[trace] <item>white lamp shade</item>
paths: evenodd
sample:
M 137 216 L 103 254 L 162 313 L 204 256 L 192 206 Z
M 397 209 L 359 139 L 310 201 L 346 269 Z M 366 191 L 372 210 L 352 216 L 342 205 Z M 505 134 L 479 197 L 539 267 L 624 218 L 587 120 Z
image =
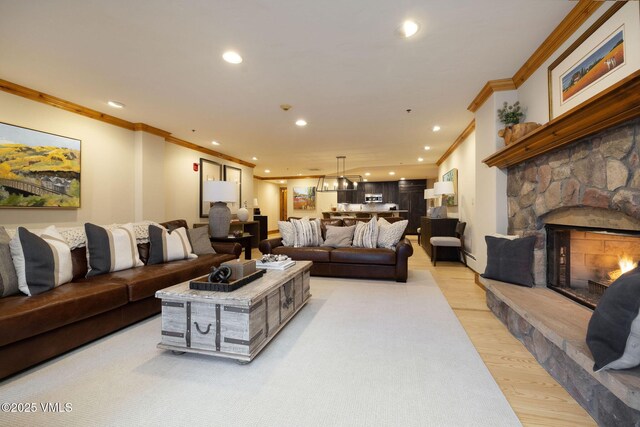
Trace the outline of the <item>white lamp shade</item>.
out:
M 432 199 L 436 198 L 435 191 L 434 189 L 425 189 L 424 192 L 424 199 Z
M 255 207 L 259 206 L 258 203 L 258 199 L 256 198 L 253 199 L 253 204 Z
M 237 194 L 236 183 L 225 181 L 205 181 L 204 184 L 203 197 L 204 201 L 217 202 L 233 202 L 237 201 Z
M 449 181 L 443 181 L 439 182 L 434 183 L 434 189 L 435 195 L 449 195 L 454 194 L 454 189 L 453 182 Z

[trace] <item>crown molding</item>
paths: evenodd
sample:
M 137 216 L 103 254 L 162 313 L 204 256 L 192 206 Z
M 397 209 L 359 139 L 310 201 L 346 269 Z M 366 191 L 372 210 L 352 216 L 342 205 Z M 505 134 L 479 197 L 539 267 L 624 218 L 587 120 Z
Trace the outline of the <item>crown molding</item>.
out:
M 505 78 L 507 79 L 492 80 L 488 81 L 475 98 L 467 108 L 470 111 L 475 113 L 477 110 L 494 92 L 511 90 L 515 90 L 516 88 L 515 84 L 511 78 Z
M 436 163 L 437 166 L 440 166 L 457 148 L 475 129 L 475 119 L 470 122 L 470 123 L 463 131 L 454 142 L 440 158 Z
M 321 177 L 325 175 L 320 175 L 292 176 L 268 177 L 266 177 L 258 176 L 254 174 L 254 178 L 256 179 L 263 180 L 279 180 L 300 179 L 316 179 Z
M 96 120 L 133 131 L 142 131 L 162 137 L 168 142 L 176 144 L 197 151 L 234 162 L 243 165 L 254 168 L 255 164 L 224 154 L 172 136 L 170 132 L 142 123 L 135 123 L 91 109 L 75 103 L 4 80 L 0 78 L 0 90 L 12 94 L 87 117 Z

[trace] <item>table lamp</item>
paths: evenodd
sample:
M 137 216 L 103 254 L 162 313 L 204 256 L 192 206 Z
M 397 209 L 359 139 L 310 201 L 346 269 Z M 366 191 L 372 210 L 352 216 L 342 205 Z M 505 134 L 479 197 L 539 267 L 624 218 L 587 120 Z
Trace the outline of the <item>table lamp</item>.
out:
M 433 202 L 431 202 L 439 196 L 435 196 L 435 191 L 432 187 L 432 189 L 425 189 L 424 192 L 424 197 L 427 201 L 427 216 L 430 217 L 432 216 L 433 208 Z
M 261 215 L 257 197 L 256 199 L 255 197 L 253 201 L 254 209 L 253 215 Z
M 211 237 L 227 237 L 229 233 L 231 218 L 231 213 L 229 208 L 226 203 L 236 201 L 238 196 L 237 194 L 236 183 L 225 181 L 207 181 L 204 183 L 203 198 L 204 201 L 212 202 L 209 213 L 209 231 Z
M 434 195 L 439 196 L 450 195 L 455 194 L 453 182 L 449 181 L 441 181 L 434 184 Z M 441 206 L 434 210 L 433 218 L 447 218 L 447 207 L 443 203 L 441 197 Z

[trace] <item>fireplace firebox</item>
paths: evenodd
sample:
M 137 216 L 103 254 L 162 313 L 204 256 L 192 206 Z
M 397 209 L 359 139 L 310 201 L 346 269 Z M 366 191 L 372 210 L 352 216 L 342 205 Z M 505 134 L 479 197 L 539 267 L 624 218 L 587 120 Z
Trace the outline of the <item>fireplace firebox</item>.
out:
M 546 224 L 547 246 L 547 286 L 552 289 L 592 309 L 596 306 L 601 297 L 612 282 L 623 273 L 636 267 L 640 256 L 640 231 L 622 230 L 615 230 L 550 224 Z

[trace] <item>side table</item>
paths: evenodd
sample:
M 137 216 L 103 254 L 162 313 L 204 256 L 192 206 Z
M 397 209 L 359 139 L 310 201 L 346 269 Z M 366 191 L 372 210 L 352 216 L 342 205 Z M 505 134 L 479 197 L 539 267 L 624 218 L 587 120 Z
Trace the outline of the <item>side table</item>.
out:
M 253 235 L 249 233 L 244 233 L 237 237 L 233 235 L 229 235 L 225 237 L 210 237 L 210 242 L 238 242 L 244 247 L 245 257 L 246 261 L 251 259 L 251 254 L 252 246 L 251 242 L 253 237 Z

